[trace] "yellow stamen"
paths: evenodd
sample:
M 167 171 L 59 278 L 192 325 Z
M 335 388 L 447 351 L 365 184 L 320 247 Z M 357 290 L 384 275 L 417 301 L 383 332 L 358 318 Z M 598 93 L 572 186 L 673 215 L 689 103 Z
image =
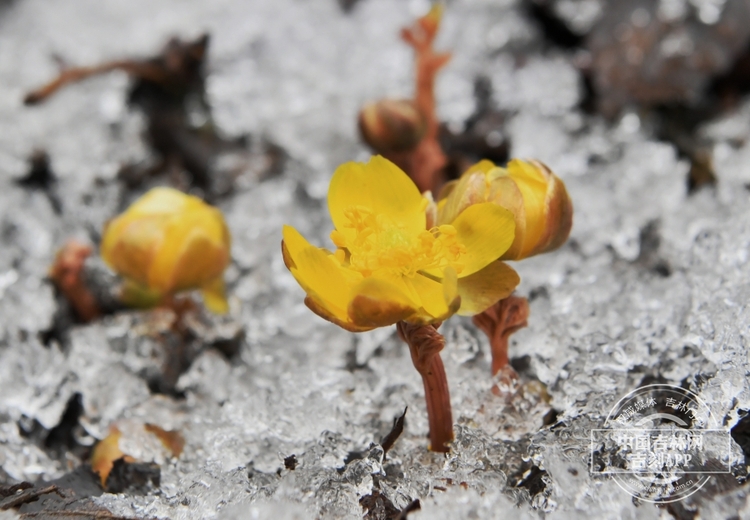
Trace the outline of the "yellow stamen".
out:
M 455 228 L 451 225 L 444 225 L 423 231 L 416 235 L 408 232 L 403 227 L 383 214 L 376 215 L 366 207 L 354 206 L 346 209 L 344 213 L 349 222 L 345 227 L 354 231 L 354 237 L 348 237 L 338 230 L 331 233 L 331 238 L 336 245 L 349 251 L 349 267 L 360 272 L 365 276 L 369 276 L 373 271 L 385 269 L 396 275 L 411 277 L 424 270 L 451 267 L 459 274 L 463 266 L 459 259 L 467 250 L 458 240 Z

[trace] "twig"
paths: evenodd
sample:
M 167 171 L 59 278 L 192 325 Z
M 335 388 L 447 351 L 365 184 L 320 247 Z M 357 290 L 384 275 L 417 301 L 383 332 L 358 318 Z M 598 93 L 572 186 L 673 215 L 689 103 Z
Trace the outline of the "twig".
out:
M 50 511 L 46 510 L 44 511 L 21 513 L 19 517 L 26 518 L 33 518 L 41 516 L 44 518 L 49 517 L 73 517 L 78 516 L 90 519 L 126 520 L 155 520 L 153 517 L 149 519 L 116 515 L 108 511 L 74 510 L 75 511 L 57 510 Z
M 36 490 L 37 489 L 27 489 L 23 492 L 17 495 L 9 497 L 0 502 L 0 510 L 6 510 L 17 507 L 24 504 L 35 500 L 44 494 L 55 493 L 60 497 L 65 498 L 56 485 L 51 485 L 44 488 Z
M 383 448 L 385 455 L 392 448 L 395 443 L 402 433 L 404 428 L 405 417 L 408 407 L 406 407 L 402 415 L 395 419 L 393 426 L 389 433 L 384 436 L 380 443 Z
M 75 67 L 63 70 L 55 80 L 27 94 L 24 99 L 25 105 L 34 105 L 42 102 L 66 85 L 78 82 L 93 76 L 116 70 L 121 70 L 134 77 L 145 79 L 158 83 L 163 82 L 164 78 L 163 68 L 153 63 L 130 60 L 118 60 L 94 66 L 86 67 Z

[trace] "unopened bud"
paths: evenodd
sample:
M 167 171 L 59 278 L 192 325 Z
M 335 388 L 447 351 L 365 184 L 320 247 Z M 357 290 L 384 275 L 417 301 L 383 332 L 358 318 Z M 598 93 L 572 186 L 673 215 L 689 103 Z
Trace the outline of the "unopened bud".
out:
M 486 160 L 477 163 L 464 173 L 460 179 L 446 186 L 440 195 L 438 219 L 440 223 L 450 223 L 467 207 L 476 203 L 493 202 L 511 211 L 515 218 L 516 227 L 514 242 L 500 260 L 518 260 L 558 248 L 567 240 L 572 226 L 573 205 L 563 182 L 540 162 L 515 159 L 509 162 L 507 169 L 498 167 Z
M 164 296 L 187 290 L 202 289 L 206 307 L 215 312 L 226 312 L 227 304 L 224 294 L 223 273 L 230 260 L 230 235 L 220 211 L 208 205 L 198 198 L 170 188 L 154 188 L 134 203 L 122 214 L 109 223 L 105 230 L 101 247 L 102 258 L 114 270 L 124 277 L 131 286 L 123 295 L 139 293 L 131 289 L 133 285 L 141 288 L 143 293 Z
M 384 154 L 409 150 L 415 147 L 423 137 L 426 131 L 426 122 L 424 117 L 418 109 L 413 101 L 384 99 L 379 101 L 367 104 L 359 113 L 359 126 L 362 137 L 376 152 Z

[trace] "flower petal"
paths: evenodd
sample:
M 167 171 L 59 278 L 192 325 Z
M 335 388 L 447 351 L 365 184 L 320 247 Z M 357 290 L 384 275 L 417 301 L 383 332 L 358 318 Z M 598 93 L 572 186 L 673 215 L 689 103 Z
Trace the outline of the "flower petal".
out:
M 229 308 L 225 293 L 225 287 L 223 275 L 221 275 L 202 288 L 202 293 L 205 306 L 211 311 L 217 314 L 224 314 L 228 312 Z
M 305 304 L 309 309 L 320 317 L 350 332 L 362 332 L 371 330 L 376 328 L 372 326 L 368 327 L 361 327 L 356 325 L 347 319 L 343 320 L 333 314 L 317 300 L 311 296 L 307 296 L 304 301 Z
M 526 235 L 526 216 L 523 197 L 521 192 L 515 181 L 507 175 L 507 170 L 502 170 L 505 174 L 495 176 L 491 182 L 488 197 L 488 201 L 496 204 L 510 211 L 514 215 L 515 227 L 515 236 L 512 244 L 500 259 L 507 260 L 516 260 L 522 249 Z M 501 171 L 498 168 L 496 172 Z
M 461 305 L 458 311 L 458 315 L 474 315 L 482 312 L 499 301 L 509 296 L 520 282 L 519 276 L 513 269 L 503 262 L 495 261 L 483 269 L 471 275 L 458 280 L 458 293 L 461 298 Z
M 446 271 L 442 280 L 436 280 L 419 274 L 409 280 L 419 296 L 422 304 L 419 315 L 412 317 L 408 321 L 426 322 L 425 323 L 445 320 L 457 311 L 459 303 L 456 272 L 450 266 Z
M 149 268 L 149 286 L 164 292 L 174 292 L 199 287 L 221 275 L 229 262 L 229 250 L 226 246 L 229 242 L 229 234 L 218 210 L 205 207 L 181 214 L 165 222 L 165 238 Z
M 285 261 L 291 272 L 297 281 L 318 306 L 324 308 L 329 314 L 342 321 L 349 321 L 347 312 L 351 283 L 340 266 L 333 257 L 325 251 L 310 245 L 298 231 L 290 226 L 283 226 L 283 245 Z
M 488 202 L 472 205 L 465 209 L 452 223 L 457 232 L 457 240 L 466 247 L 466 251 L 458 261 L 464 265 L 459 274 L 459 279 L 470 275 L 480 270 L 501 256 L 509 248 L 513 241 L 515 233 L 515 226 L 513 214 L 509 211 L 492 203 Z
M 422 321 L 430 321 L 437 318 L 441 318 L 449 314 L 450 309 L 449 305 L 456 297 L 455 287 L 452 288 L 453 294 L 444 294 L 451 290 L 451 287 L 444 289 L 444 283 L 419 274 L 410 279 L 410 281 L 414 289 L 419 296 L 423 312 Z
M 419 305 L 409 293 L 410 292 L 404 283 L 398 279 L 392 280 L 375 276 L 364 278 L 352 291 L 352 299 L 348 308 L 348 314 L 352 322 L 359 327 L 380 327 L 394 324 L 411 316 L 418 311 Z
M 337 168 L 331 180 L 328 193 L 328 206 L 335 228 L 349 238 L 353 238 L 353 230 L 347 228 L 349 221 L 344 212 L 352 206 L 361 206 L 370 209 L 373 213 L 385 215 L 408 231 L 416 234 L 425 229 L 425 205 L 418 189 L 412 180 L 394 164 L 381 156 L 373 156 L 367 164 L 352 162 L 346 163 Z
M 525 257 L 553 250 L 561 246 L 567 239 L 572 226 L 573 206 L 563 182 L 542 163 L 537 161 L 530 161 L 530 164 L 547 180 L 547 189 L 545 197 L 543 215 L 545 221 L 538 226 L 542 228 L 541 236 L 535 244 L 524 244 L 524 248 L 520 252 Z
M 176 189 L 165 187 L 156 187 L 151 190 L 141 197 L 128 208 L 128 213 L 132 215 L 136 214 L 141 215 L 154 215 L 165 214 L 170 215 L 196 207 L 201 207 L 205 204 L 197 197 L 188 195 Z
M 144 285 L 148 284 L 148 269 L 164 238 L 165 232 L 164 224 L 168 217 L 163 215 L 157 215 L 133 219 L 127 213 L 110 222 L 105 230 L 101 246 L 101 255 L 106 264 L 125 277 L 132 279 Z
M 529 255 L 540 241 L 545 233 L 547 221 L 545 214 L 547 210 L 547 200 L 548 181 L 540 170 L 527 162 L 516 159 L 509 162 L 508 167 L 509 176 L 515 181 L 523 197 L 526 226 L 525 235 L 518 258 L 523 258 Z
M 440 223 L 451 223 L 464 209 L 470 205 L 488 201 L 488 196 L 491 178 L 488 174 L 492 171 L 505 172 L 505 170 L 497 167 L 489 160 L 482 160 L 472 166 L 456 181 L 447 184 L 440 193 L 439 199 L 442 203 L 439 208 L 439 215 L 438 219 Z

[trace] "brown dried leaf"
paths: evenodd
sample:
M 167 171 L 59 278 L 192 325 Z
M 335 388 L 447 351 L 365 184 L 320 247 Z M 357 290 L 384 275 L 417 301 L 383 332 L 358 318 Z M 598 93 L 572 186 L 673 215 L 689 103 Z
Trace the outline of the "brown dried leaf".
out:
M 171 452 L 174 457 L 179 457 L 184 448 L 185 442 L 184 438 L 177 430 L 166 430 L 156 425 L 147 422 L 144 427 L 145 430 L 157 436 L 165 447 Z

